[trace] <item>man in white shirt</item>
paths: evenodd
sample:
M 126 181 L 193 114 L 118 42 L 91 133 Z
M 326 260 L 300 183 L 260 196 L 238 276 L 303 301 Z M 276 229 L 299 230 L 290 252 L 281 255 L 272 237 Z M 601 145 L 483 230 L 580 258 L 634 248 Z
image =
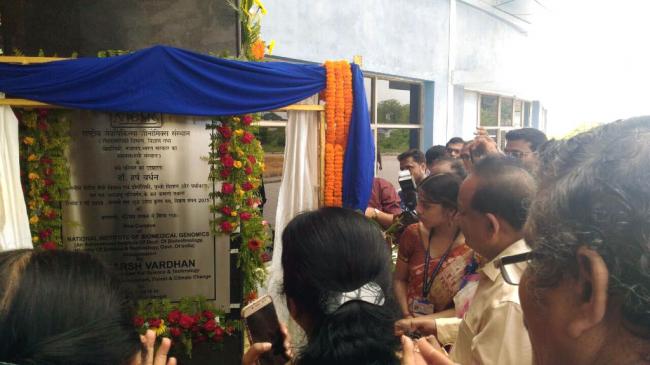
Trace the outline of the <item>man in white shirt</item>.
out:
M 480 255 L 485 263 L 478 272 L 480 277 L 476 294 L 462 320 L 452 318 L 434 319 L 414 319 L 409 328 L 431 333 L 435 332 L 443 343 L 451 336 L 457 335 L 449 358 L 441 356 L 438 364 L 487 365 L 532 365 L 532 352 L 527 330 L 524 325 L 517 287 L 505 282 L 499 269 L 495 264 L 501 257 L 530 251 L 523 239 L 523 226 L 526 220 L 528 206 L 536 191 L 536 183 L 532 176 L 513 162 L 498 156 L 491 156 L 483 159 L 475 166 L 474 171 L 462 184 L 459 194 L 459 215 L 460 225 L 468 245 Z M 523 274 L 525 264 L 516 268 Z

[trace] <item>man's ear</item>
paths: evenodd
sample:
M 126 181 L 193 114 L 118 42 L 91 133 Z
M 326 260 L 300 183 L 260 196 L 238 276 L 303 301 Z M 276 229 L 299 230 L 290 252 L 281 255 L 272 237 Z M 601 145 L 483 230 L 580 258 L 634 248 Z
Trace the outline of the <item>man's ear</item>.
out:
M 572 320 L 568 323 L 568 332 L 571 337 L 576 338 L 580 336 L 585 332 L 595 327 L 603 321 L 607 307 L 608 299 L 608 286 L 609 272 L 606 264 L 598 252 L 585 246 L 580 246 L 576 253 L 576 263 L 578 270 L 578 275 L 575 286 L 575 300 L 576 306 L 575 315 Z
M 499 233 L 501 228 L 500 223 L 496 216 L 497 215 L 495 215 L 491 213 L 486 213 L 485 215 L 487 218 L 487 224 L 488 239 L 493 239 L 495 235 Z

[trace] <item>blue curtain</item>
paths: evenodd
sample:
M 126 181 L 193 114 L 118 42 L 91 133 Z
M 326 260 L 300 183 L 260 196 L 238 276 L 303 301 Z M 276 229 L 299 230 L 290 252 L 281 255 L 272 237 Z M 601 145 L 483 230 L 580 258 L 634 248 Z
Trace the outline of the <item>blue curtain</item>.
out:
M 156 46 L 127 55 L 107 58 L 84 58 L 29 65 L 0 64 L 0 91 L 9 95 L 71 108 L 118 112 L 147 112 L 199 116 L 234 115 L 272 110 L 295 103 L 323 90 L 326 84 L 326 72 L 323 66 L 274 62 L 248 62 L 222 59 L 171 47 Z M 343 200 L 346 207 L 365 210 L 370 194 L 374 169 L 374 150 L 362 74 L 358 66 L 353 65 L 354 108 L 350 125 L 349 141 L 344 163 Z

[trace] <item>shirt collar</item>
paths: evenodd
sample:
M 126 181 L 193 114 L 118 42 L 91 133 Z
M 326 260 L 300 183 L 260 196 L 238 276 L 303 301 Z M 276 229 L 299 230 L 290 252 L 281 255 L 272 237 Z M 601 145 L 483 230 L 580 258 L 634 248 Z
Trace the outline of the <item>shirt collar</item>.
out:
M 479 270 L 487 276 L 493 282 L 501 275 L 500 270 L 495 264 L 496 261 L 502 257 L 507 256 L 523 253 L 530 251 L 530 249 L 523 238 L 514 243 L 509 246 L 500 253 L 494 259 L 487 263 Z

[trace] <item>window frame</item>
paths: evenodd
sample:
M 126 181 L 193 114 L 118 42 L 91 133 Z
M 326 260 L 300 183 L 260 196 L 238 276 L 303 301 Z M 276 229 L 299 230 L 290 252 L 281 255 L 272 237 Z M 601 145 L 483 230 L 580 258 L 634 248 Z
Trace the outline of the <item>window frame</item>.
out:
M 496 131 L 496 139 L 497 145 L 502 149 L 505 145 L 505 134 L 509 131 L 524 128 L 528 128 L 532 126 L 532 102 L 528 100 L 519 98 L 515 96 L 502 95 L 494 93 L 478 92 L 477 107 L 476 126 L 488 130 L 492 130 Z M 497 97 L 497 126 L 483 126 L 481 123 L 481 110 L 482 98 L 485 96 Z M 512 108 L 511 113 L 512 121 L 512 125 L 502 125 L 501 116 L 502 99 L 508 99 L 512 100 Z M 520 117 L 520 124 L 516 127 L 514 118 L 515 114 L 515 106 L 517 102 L 521 102 Z M 526 104 L 529 104 L 528 113 L 528 124 L 526 124 Z M 504 136 L 502 139 L 502 133 Z
M 424 82 L 420 80 L 402 77 L 393 76 L 370 72 L 364 72 L 364 86 L 366 78 L 370 80 L 370 97 L 368 101 L 370 112 L 370 121 L 373 138 L 376 147 L 379 147 L 378 132 L 379 129 L 396 129 L 419 130 L 418 136 L 417 148 L 421 149 L 423 144 L 424 137 L 423 133 L 424 129 Z M 418 117 L 416 121 L 405 124 L 399 123 L 379 123 L 377 116 L 378 103 L 377 100 L 377 80 L 392 81 L 419 85 L 419 94 Z M 377 156 L 376 152 L 374 157 L 375 175 L 378 173 Z

